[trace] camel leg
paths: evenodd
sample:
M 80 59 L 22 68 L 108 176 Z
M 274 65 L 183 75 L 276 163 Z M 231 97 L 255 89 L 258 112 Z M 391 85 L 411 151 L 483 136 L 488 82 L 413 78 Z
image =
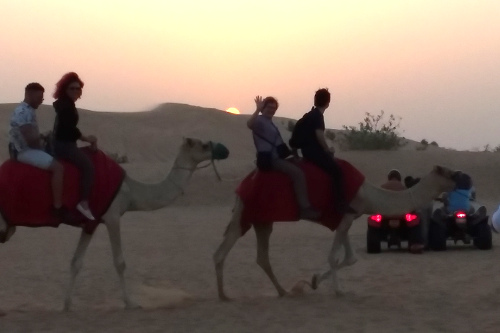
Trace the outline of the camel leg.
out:
M 6 242 L 12 237 L 16 230 L 16 227 L 14 226 L 9 226 L 1 216 L 0 217 L 0 243 L 4 243 Z
M 236 242 L 241 236 L 241 228 L 240 223 L 241 213 L 243 209 L 243 205 L 241 201 L 237 199 L 233 212 L 232 218 L 224 234 L 224 238 L 222 242 L 216 251 L 213 257 L 216 273 L 217 279 L 218 295 L 221 300 L 226 301 L 230 299 L 225 295 L 223 284 L 223 268 L 225 259 L 232 248 Z
M 283 287 L 279 283 L 273 272 L 269 259 L 269 242 L 270 236 L 272 232 L 272 224 L 267 225 L 254 225 L 255 230 L 257 238 L 257 263 L 265 272 L 272 282 L 276 289 L 278 293 L 281 297 L 286 295 L 287 293 Z
M 128 294 L 125 281 L 124 274 L 126 266 L 123 256 L 121 243 L 120 226 L 120 221 L 119 217 L 117 218 L 109 218 L 105 223 L 107 228 L 112 250 L 114 264 L 119 277 L 120 282 L 120 286 L 122 290 L 123 299 L 125 303 L 125 308 L 128 309 L 140 308 L 137 304 L 131 300 Z
M 75 252 L 73 258 L 71 262 L 70 282 L 66 293 L 64 305 L 64 310 L 69 311 L 72 304 L 72 294 L 76 278 L 83 265 L 83 259 L 89 244 L 92 238 L 93 234 L 88 234 L 82 229 L 80 238 Z
M 348 233 L 349 229 L 352 225 L 353 219 L 351 216 L 345 216 L 336 232 L 329 258 L 330 269 L 322 274 L 316 274 L 313 276 L 311 285 L 313 289 L 317 289 L 317 288 L 321 282 L 331 277 L 333 281 L 334 290 L 339 295 L 343 293 L 338 282 L 337 273 L 338 270 L 344 267 L 350 266 L 357 262 L 357 259 L 354 254 Z M 343 245 L 345 251 L 345 255 L 343 260 L 339 263 L 338 256 L 338 252 Z

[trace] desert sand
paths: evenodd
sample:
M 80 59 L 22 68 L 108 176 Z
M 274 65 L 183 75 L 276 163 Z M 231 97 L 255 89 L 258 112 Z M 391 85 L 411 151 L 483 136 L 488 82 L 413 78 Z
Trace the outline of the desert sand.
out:
M 226 291 L 232 302 L 220 302 L 217 297 L 212 255 L 222 239 L 222 233 L 229 220 L 237 184 L 254 166 L 254 149 L 249 130 L 244 126 L 248 116 L 227 114 L 218 110 L 175 104 L 166 104 L 148 112 L 124 113 L 81 111 L 81 131 L 98 136 L 100 147 L 105 151 L 127 155 L 129 162 L 122 165 L 133 178 L 154 183 L 167 175 L 183 136 L 223 142 L 231 151 L 229 159 L 216 163 L 224 181 L 219 183 L 210 168 L 197 171 L 183 195 L 171 206 L 152 212 L 127 213 L 122 220 L 123 249 L 127 267 L 126 276 L 131 293 L 143 309 L 124 311 L 117 275 L 112 264 L 111 251 L 105 228 L 100 225 L 91 243 L 76 285 L 71 313 L 62 312 L 64 291 L 69 278 L 69 264 L 81 230 L 69 226 L 35 229 L 19 228 L 11 240 L 0 246 L 0 310 L 6 313 L 0 319 L 0 332 L 472 332 L 498 332 L 500 296 L 499 236 L 493 235 L 493 250 L 481 251 L 462 244 L 450 245 L 447 252 L 428 252 L 415 256 L 403 250 L 393 250 L 374 255 L 366 254 L 366 216 L 356 220 L 350 233 L 359 263 L 339 271 L 339 278 L 348 295 L 336 298 L 328 281 L 315 291 L 305 288 L 303 293 L 279 299 L 269 280 L 255 262 L 255 235 L 251 231 L 236 244 L 225 264 Z M 399 151 L 367 152 L 338 151 L 337 156 L 349 161 L 361 170 L 370 182 L 380 185 L 391 168 L 398 168 L 403 175 L 422 176 L 437 164 L 468 172 L 473 177 L 479 201 L 485 204 L 491 214 L 500 202 L 500 153 L 465 152 L 434 148 L 418 152 L 413 141 Z M 334 234 L 322 226 L 305 222 L 276 224 L 271 239 L 271 262 L 278 278 L 287 289 L 327 268 L 327 258 Z M 7 159 L 8 121 L 15 104 L 1 104 L 0 112 L 0 161 Z M 54 115 L 51 106 L 42 106 L 37 113 L 42 131 L 51 129 Z M 289 137 L 285 119 L 276 119 L 284 137 Z

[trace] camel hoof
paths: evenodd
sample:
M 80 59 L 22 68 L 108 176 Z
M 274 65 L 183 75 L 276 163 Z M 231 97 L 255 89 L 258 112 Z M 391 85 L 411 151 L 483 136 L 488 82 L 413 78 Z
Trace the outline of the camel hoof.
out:
M 288 292 L 284 290 L 281 290 L 279 291 L 278 292 L 280 298 L 290 295 L 289 294 Z
M 67 301 L 64 303 L 63 312 L 69 312 L 71 308 L 72 304 L 72 302 L 71 301 Z
M 346 296 L 346 292 L 342 290 L 336 290 L 335 293 L 336 296 L 339 297 L 344 297 Z
M 138 304 L 134 302 L 130 302 L 126 304 L 125 309 L 128 310 L 133 310 L 142 309 L 142 307 Z
M 316 274 L 314 274 L 312 278 L 311 284 L 311 288 L 314 290 L 317 290 L 318 286 L 318 275 Z

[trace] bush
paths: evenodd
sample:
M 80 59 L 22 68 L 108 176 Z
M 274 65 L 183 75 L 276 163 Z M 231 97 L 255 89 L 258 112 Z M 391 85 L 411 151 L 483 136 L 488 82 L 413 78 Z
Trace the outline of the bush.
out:
M 427 146 L 429 144 L 427 140 L 426 139 L 422 139 L 420 143 L 425 146 Z
M 493 152 L 500 152 L 500 145 L 496 146 L 493 150 Z
M 334 131 L 332 130 L 326 130 L 325 133 L 325 137 L 330 140 L 333 141 L 335 140 L 336 135 Z
M 435 141 L 433 141 L 429 144 L 436 147 L 439 147 L 438 143 Z
M 295 127 L 296 121 L 292 120 L 289 120 L 287 125 L 287 129 L 291 132 L 293 132 L 293 131 Z
M 401 117 L 397 119 L 392 113 L 386 121 L 384 118 L 384 111 L 382 110 L 379 115 L 373 115 L 367 112 L 363 121 L 359 123 L 359 128 L 352 126 L 343 126 L 344 130 L 345 130 L 343 143 L 346 149 L 351 150 L 394 150 L 406 144 L 405 140 L 399 136 L 398 130 L 400 126 Z

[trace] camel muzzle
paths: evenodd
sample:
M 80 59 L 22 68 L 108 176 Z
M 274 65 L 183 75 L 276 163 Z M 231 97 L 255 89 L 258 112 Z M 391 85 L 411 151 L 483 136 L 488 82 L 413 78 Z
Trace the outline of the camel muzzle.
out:
M 229 150 L 223 144 L 219 143 L 214 143 L 210 141 L 211 148 L 212 160 L 221 160 L 226 159 L 229 155 Z

